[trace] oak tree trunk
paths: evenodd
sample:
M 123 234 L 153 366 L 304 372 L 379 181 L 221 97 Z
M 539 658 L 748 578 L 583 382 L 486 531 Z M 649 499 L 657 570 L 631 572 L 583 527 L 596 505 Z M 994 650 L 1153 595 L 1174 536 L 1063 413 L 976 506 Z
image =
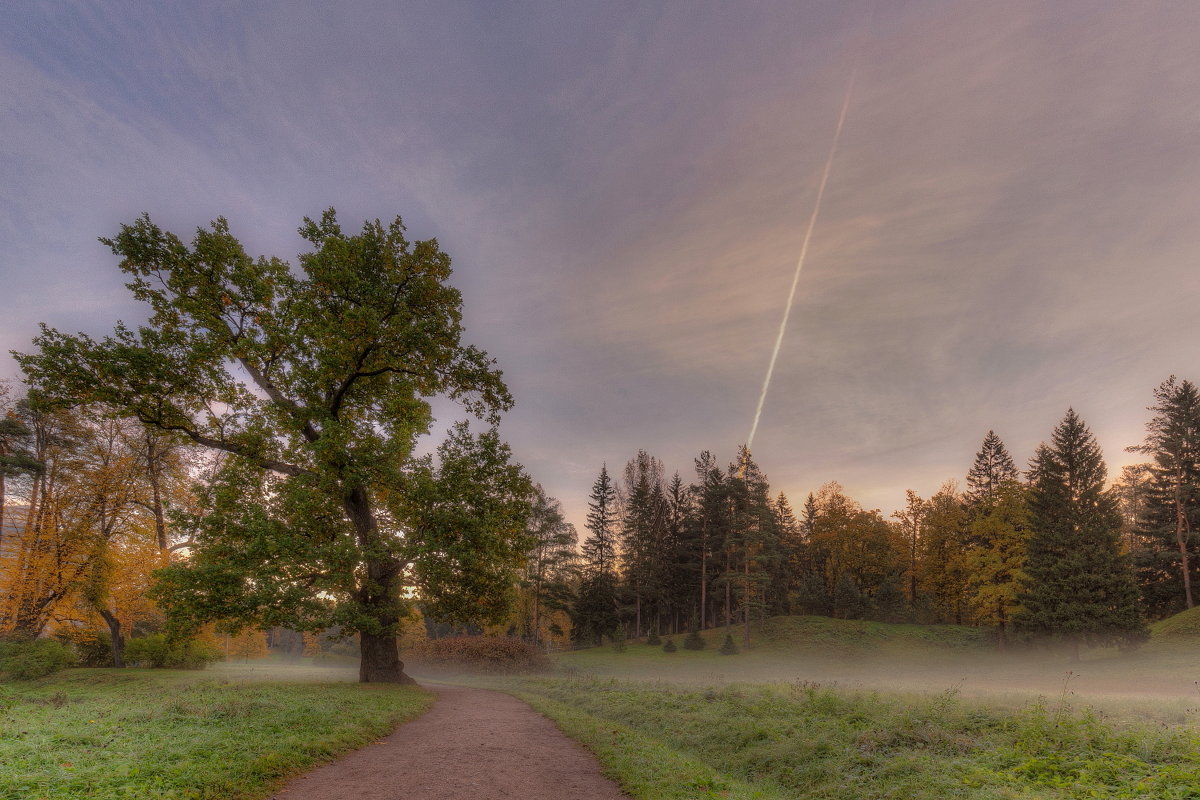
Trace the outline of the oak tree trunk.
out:
M 97 611 L 107 624 L 109 628 L 111 641 L 111 649 L 113 664 L 113 668 L 124 668 L 125 665 L 123 659 L 124 642 L 121 633 L 121 626 L 120 622 L 113 613 L 106 609 L 102 608 Z
M 378 530 L 371 508 L 369 495 L 364 488 L 355 488 L 348 491 L 343 500 L 343 506 L 355 529 L 360 550 L 367 554 L 365 561 L 366 575 L 357 592 L 357 600 L 364 613 L 374 620 L 377 632 L 360 631 L 360 682 L 375 682 L 409 684 L 416 682 L 403 672 L 403 663 L 399 658 L 396 632 L 399 622 L 395 604 L 398 591 L 397 581 L 400 569 L 394 559 L 379 554 Z

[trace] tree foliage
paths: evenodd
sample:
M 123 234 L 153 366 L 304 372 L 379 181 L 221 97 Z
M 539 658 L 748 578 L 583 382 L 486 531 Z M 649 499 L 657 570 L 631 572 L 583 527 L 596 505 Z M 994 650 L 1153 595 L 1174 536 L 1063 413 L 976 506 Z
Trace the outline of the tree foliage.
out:
M 1146 636 L 1129 562 L 1119 543 L 1120 522 L 1114 498 L 1105 491 L 1106 470 L 1098 444 L 1082 420 L 1071 408 L 1052 434 L 1051 444 L 1040 444 L 1031 465 L 1031 483 L 1029 493 L 1029 535 L 1022 587 L 1018 597 L 1022 608 L 1015 622 L 1030 634 L 1052 636 L 1070 644 L 1077 659 L 1079 645 L 1117 643 L 1132 647 Z
M 234 615 L 303 626 L 337 622 L 361 637 L 363 680 L 407 681 L 396 653 L 395 633 L 412 589 L 448 591 L 435 599 L 447 614 L 494 616 L 524 550 L 524 510 L 530 487 L 493 431 L 476 437 L 456 427 L 435 460 L 413 458 L 415 445 L 431 424 L 429 397 L 445 394 L 493 424 L 512 401 L 499 372 L 484 352 L 461 341 L 461 294 L 447 283 L 451 261 L 434 240 L 410 241 L 399 218 L 388 225 L 368 221 L 357 235 L 345 234 L 331 209 L 299 230 L 313 248 L 299 257 L 299 270 L 274 257 L 250 258 L 223 218 L 197 231 L 189 246 L 144 216 L 104 242 L 119 256 L 134 296 L 151 308 L 149 323 L 133 329 L 119 322 L 111 335 L 99 340 L 43 327 L 34 352 L 17 358 L 41 396 L 62 404 L 103 404 L 150 426 L 230 456 L 226 468 L 205 497 L 205 515 L 195 517 L 197 559 L 171 569 L 159 597 L 189 620 Z

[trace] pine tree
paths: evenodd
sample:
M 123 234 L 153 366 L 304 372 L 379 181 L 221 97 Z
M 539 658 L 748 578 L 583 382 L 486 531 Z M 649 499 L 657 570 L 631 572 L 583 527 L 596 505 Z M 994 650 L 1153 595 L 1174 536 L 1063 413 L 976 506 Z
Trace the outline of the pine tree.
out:
M 699 626 L 704 629 L 713 617 L 711 610 L 714 598 L 711 588 L 711 578 L 715 572 L 713 562 L 715 555 L 723 549 L 729 530 L 728 487 L 726 477 L 709 451 L 703 451 L 694 462 L 697 482 L 692 488 L 695 503 L 690 528 L 690 548 L 697 566 L 696 582 L 698 593 Z
M 1150 481 L 1138 523 L 1139 532 L 1151 546 L 1137 555 L 1137 567 L 1144 597 L 1155 612 L 1164 616 L 1182 608 L 1192 608 L 1195 604 L 1193 584 L 1199 577 L 1200 555 L 1197 551 L 1196 531 L 1200 523 L 1200 391 L 1189 381 L 1171 376 L 1153 392 L 1157 402 L 1149 408 L 1155 415 L 1147 425 L 1147 436 L 1143 445 L 1130 449 L 1151 456 Z
M 604 465 L 593 487 L 586 522 L 590 534 L 581 547 L 582 566 L 584 574 L 572 612 L 573 636 L 578 641 L 590 641 L 597 645 L 601 644 L 604 636 L 611 634 L 620 623 L 617 601 L 616 550 L 617 493 Z
M 679 633 L 681 617 L 687 610 L 696 582 L 693 578 L 693 572 L 698 569 L 698 561 L 694 558 L 688 535 L 690 518 L 692 513 L 692 495 L 676 471 L 667 487 L 665 499 L 667 516 L 663 546 L 664 558 L 664 573 L 662 577 L 665 612 L 668 616 L 671 633 Z M 665 625 L 660 617 L 660 629 Z
M 741 617 L 744 648 L 750 645 L 750 623 L 753 612 L 765 612 L 768 605 L 765 591 L 781 559 L 779 539 L 775 524 L 775 516 L 767 479 L 752 458 L 745 446 L 739 449 L 738 460 L 728 468 L 728 491 L 730 518 L 729 534 L 726 539 L 726 570 L 723 580 L 726 590 L 726 625 L 730 624 L 735 590 L 737 595 L 736 605 Z
M 586 526 L 591 535 L 583 542 L 581 552 L 585 567 L 591 574 L 614 573 L 616 566 L 616 530 L 618 507 L 616 490 L 607 471 L 606 465 L 603 465 L 601 472 L 593 486 L 589 500 Z
M 968 505 L 975 506 L 988 501 L 1001 485 L 1019 479 L 1019 472 L 1005 446 L 993 430 L 989 430 L 985 437 L 967 476 L 967 490 L 964 495 Z
M 1072 408 L 1054 431 L 1050 445 L 1040 444 L 1030 468 L 1029 513 L 1030 537 L 1028 542 L 1024 581 L 1018 597 L 1022 610 L 1014 622 L 1025 632 L 1064 640 L 1071 648 L 1072 660 L 1078 660 L 1080 645 L 1116 644 L 1134 646 L 1146 637 L 1130 565 L 1119 544 L 1120 521 L 1114 498 L 1104 491 L 1106 470 L 1097 440 Z
M 771 508 L 777 540 L 778 555 L 769 566 L 770 576 L 766 600 L 769 614 L 793 614 L 792 598 L 798 583 L 804 558 L 804 544 L 800 525 L 785 494 L 781 491 L 772 504 Z
M 663 545 L 666 538 L 667 502 L 662 486 L 663 467 L 662 462 L 640 449 L 637 456 L 626 465 L 624 476 L 624 499 L 621 529 L 622 556 L 626 585 L 634 597 L 635 611 L 635 638 L 641 638 L 644 606 L 658 608 L 661 604 Z

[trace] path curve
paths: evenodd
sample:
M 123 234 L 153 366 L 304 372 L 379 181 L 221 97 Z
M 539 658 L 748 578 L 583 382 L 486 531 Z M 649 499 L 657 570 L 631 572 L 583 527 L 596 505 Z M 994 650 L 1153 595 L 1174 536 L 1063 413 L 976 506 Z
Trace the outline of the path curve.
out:
M 503 693 L 456 686 L 426 686 L 438 696 L 432 708 L 418 719 L 402 725 L 391 735 L 288 782 L 271 800 L 490 800 L 510 797 L 516 800 L 628 800 L 615 783 L 603 776 L 593 755 L 520 700 Z

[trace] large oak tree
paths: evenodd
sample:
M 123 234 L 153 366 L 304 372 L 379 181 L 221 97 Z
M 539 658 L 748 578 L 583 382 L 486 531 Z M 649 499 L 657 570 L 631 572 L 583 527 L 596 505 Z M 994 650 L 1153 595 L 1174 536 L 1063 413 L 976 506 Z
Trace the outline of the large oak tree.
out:
M 451 261 L 434 240 L 409 241 L 399 217 L 389 225 L 369 221 L 356 236 L 344 233 L 332 209 L 299 228 L 313 249 L 299 257 L 299 270 L 276 258 L 250 258 L 223 218 L 198 231 L 189 246 L 144 216 L 104 241 L 120 258 L 134 296 L 151 307 L 149 324 L 133 329 L 121 323 L 103 340 L 42 328 L 34 353 L 16 356 L 41 399 L 66 404 L 101 404 L 226 456 L 226 468 L 207 494 L 205 514 L 195 518 L 196 551 L 187 564 L 167 571 L 161 595 L 187 621 L 212 618 L 314 629 L 335 623 L 361 637 L 361 680 L 406 682 L 396 645 L 396 626 L 415 592 L 449 619 L 497 617 L 524 550 L 524 518 L 531 486 L 493 430 L 478 437 L 457 425 L 435 458 L 414 458 L 414 447 L 432 423 L 428 398 L 447 395 L 493 425 L 512 402 L 498 369 L 486 353 L 461 341 L 461 294 L 447 283 Z

